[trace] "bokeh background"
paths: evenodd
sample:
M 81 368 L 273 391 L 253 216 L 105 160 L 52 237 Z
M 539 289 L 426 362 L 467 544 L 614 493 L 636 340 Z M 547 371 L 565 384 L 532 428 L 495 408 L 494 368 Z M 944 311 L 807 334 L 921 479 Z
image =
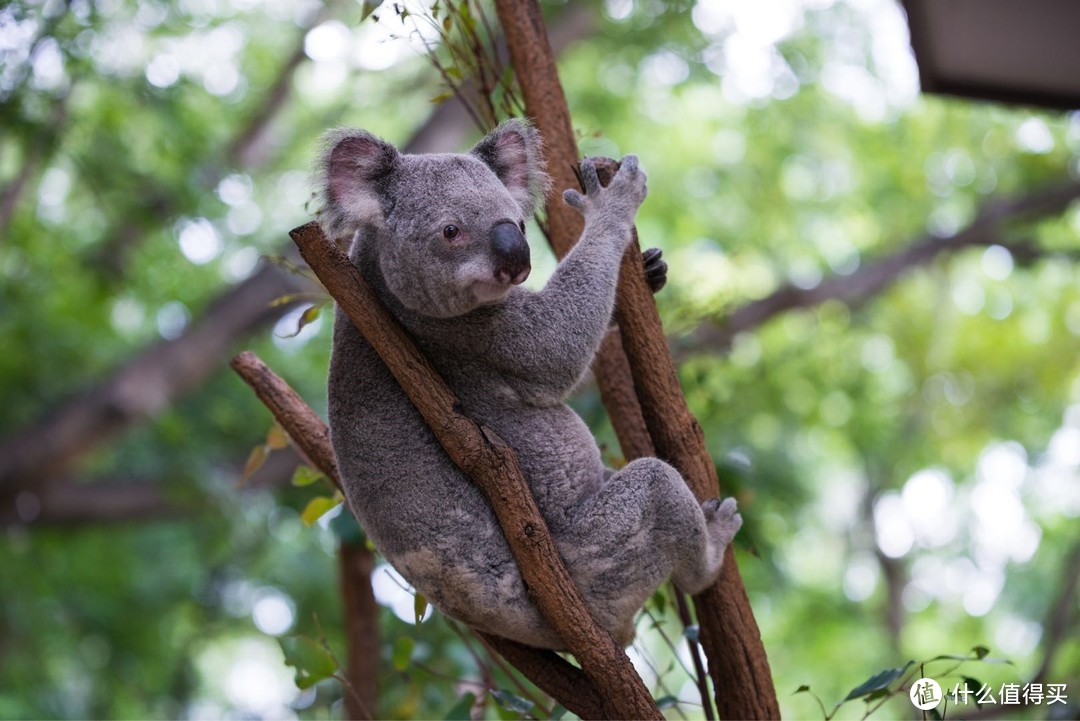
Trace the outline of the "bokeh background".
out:
M 587 154 L 640 154 L 651 186 L 637 223 L 643 244 L 664 249 L 670 281 L 657 298 L 686 394 L 725 482 L 747 519 L 738 554 L 786 717 L 823 717 L 807 685 L 829 709 L 878 671 L 982 646 L 1007 663 L 942 663 L 926 668 L 949 688 L 965 676 L 990 684 L 1067 683 L 1069 703 L 1031 706 L 1026 716 L 1076 718 L 1080 693 L 1080 429 L 1079 114 L 921 94 L 903 8 L 891 0 L 611 0 L 544 4 L 581 147 Z M 335 550 L 356 533 L 332 511 L 310 526 L 300 518 L 319 486 L 291 485 L 297 455 L 281 448 L 245 479 L 244 466 L 271 428 L 271 417 L 226 365 L 241 348 L 252 348 L 323 412 L 331 314 L 287 260 L 289 229 L 312 218 L 309 170 L 319 134 L 330 126 L 353 125 L 422 149 L 466 150 L 481 134 L 450 98 L 423 51 L 434 35 L 385 7 L 361 23 L 362 2 L 273 0 L 11 0 L 0 12 L 0 718 L 327 718 L 342 714 L 342 687 L 334 678 L 300 691 L 277 641 L 292 635 L 319 637 L 345 655 Z M 416 625 L 413 597 L 381 562 L 371 577 L 380 609 L 380 717 L 444 718 L 464 695 L 504 686 L 437 612 Z M 672 718 L 701 717 L 673 604 L 661 596 L 650 605 L 631 655 Z M 619 451 L 594 388 L 587 384 L 572 401 L 616 463 Z M 473 710 L 494 719 L 530 715 L 504 699 Z M 535 232 L 536 287 L 555 264 Z M 877 711 L 878 718 L 911 717 L 903 694 Z M 868 706 L 854 700 L 837 717 L 861 719 Z

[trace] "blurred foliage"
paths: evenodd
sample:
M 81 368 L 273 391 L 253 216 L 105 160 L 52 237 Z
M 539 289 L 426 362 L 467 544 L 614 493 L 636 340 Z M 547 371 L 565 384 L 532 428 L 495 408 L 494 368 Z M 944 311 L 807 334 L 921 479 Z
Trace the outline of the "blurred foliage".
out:
M 1032 241 L 1039 253 L 1024 258 L 998 246 L 943 254 L 857 307 L 834 301 L 786 312 L 721 348 L 703 343 L 697 330 L 788 282 L 807 289 L 832 276 L 853 277 L 871 260 L 961 229 L 997 196 L 1019 196 L 1079 174 L 1080 117 L 918 95 L 901 11 L 889 1 L 742 3 L 610 0 L 596 7 L 597 31 L 562 55 L 560 68 L 585 154 L 639 153 L 650 175 L 650 195 L 638 220 L 643 244 L 663 247 L 671 281 L 657 299 L 681 362 L 682 382 L 730 492 L 737 494 L 747 522 L 741 564 L 787 716 L 818 716 L 817 703 L 795 689 L 810 686 L 828 708 L 881 670 L 978 646 L 1014 662 L 977 671 L 987 684 L 1025 682 L 1038 668 L 1047 641 L 1062 640 L 1046 680 L 1070 685 L 1074 713 L 1080 688 L 1076 599 L 1069 627 L 1045 630 L 1080 516 L 1080 276 L 1075 267 L 1080 211 L 1010 225 L 1000 242 Z M 395 13 L 358 2 L 13 0 L 0 8 L 0 198 L 23 186 L 0 240 L 0 437 L 25 427 L 159 338 L 180 335 L 222 290 L 252 273 L 260 255 L 283 252 L 287 230 L 309 218 L 307 172 L 319 132 L 333 125 L 358 125 L 404 144 L 444 89 L 420 52 L 380 36 L 403 33 Z M 342 524 L 300 522 L 312 489 L 237 485 L 250 450 L 266 442 L 269 414 L 224 365 L 211 382 L 79 465 L 79 483 L 131 478 L 160 488 L 191 511 L 165 520 L 66 527 L 11 522 L 0 545 L 0 718 L 332 716 L 340 713 L 342 688 L 330 677 L 299 693 L 272 634 L 320 640 L 344 657 L 334 552 Z M 416 626 L 411 598 L 402 612 L 384 606 L 380 716 L 453 719 L 484 702 L 487 718 L 541 715 L 498 668 L 487 669 L 502 696 L 484 697 L 473 647 L 436 613 Z M 324 312 L 296 334 L 301 308 L 248 342 L 318 410 L 323 410 L 330 323 Z M 660 593 L 631 652 L 672 717 L 699 716 L 685 668 L 678 617 Z M 307 53 L 284 83 L 291 91 L 245 159 L 229 151 L 268 108 L 280 72 L 300 47 Z M 574 401 L 614 459 L 618 449 L 594 391 L 587 388 Z M 259 606 L 288 609 L 286 630 L 259 618 Z M 902 692 L 880 714 L 911 715 Z M 383 568 L 374 574 L 383 599 L 396 591 Z M 861 717 L 865 710 L 850 700 L 835 717 Z M 547 2 L 553 24 L 568 8 Z

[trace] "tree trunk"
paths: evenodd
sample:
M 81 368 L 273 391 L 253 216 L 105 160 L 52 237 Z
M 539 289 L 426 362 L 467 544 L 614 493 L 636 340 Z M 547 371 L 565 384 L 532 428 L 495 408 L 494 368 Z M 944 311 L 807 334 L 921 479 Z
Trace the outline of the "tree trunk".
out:
M 339 572 L 348 652 L 346 674 L 347 686 L 344 699 L 347 717 L 352 720 L 377 718 L 377 685 L 380 657 L 380 636 L 378 622 L 378 608 L 370 581 L 375 565 L 374 553 L 361 542 L 355 544 L 342 541 L 338 549 Z
M 716 496 L 719 490 L 716 470 L 704 444 L 702 431 L 685 404 L 652 296 L 645 281 L 640 252 L 635 243 L 623 258 L 617 301 L 619 325 L 642 416 L 658 455 L 677 467 L 700 501 Z M 779 709 L 765 652 L 730 546 L 720 580 L 711 588 L 695 597 L 702 642 L 709 659 L 718 711 L 725 718 L 779 718 Z M 527 109 L 545 140 L 556 191 L 576 184 L 570 176 L 579 159 L 569 112 L 538 4 L 534 1 L 496 0 L 496 7 Z M 551 239 L 560 258 L 579 237 L 582 223 L 557 197 L 549 197 L 548 210 Z M 624 408 L 609 411 L 613 422 L 637 426 L 639 421 Z M 611 380 L 598 378 L 601 388 Z M 611 353 L 613 342 L 604 345 Z

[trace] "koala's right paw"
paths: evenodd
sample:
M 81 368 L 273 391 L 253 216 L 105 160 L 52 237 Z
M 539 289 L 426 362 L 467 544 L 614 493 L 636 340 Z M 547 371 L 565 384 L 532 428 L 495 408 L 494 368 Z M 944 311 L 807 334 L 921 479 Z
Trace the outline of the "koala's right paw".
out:
M 637 156 L 632 154 L 624 157 L 618 170 L 606 188 L 601 186 L 594 162 L 589 158 L 583 159 L 580 165 L 581 177 L 585 191 L 584 195 L 573 189 L 564 190 L 564 201 L 581 212 L 587 222 L 595 220 L 604 225 L 632 225 L 634 216 L 647 194 L 646 176 L 639 166 Z
M 722 546 L 728 546 L 742 525 L 742 517 L 737 511 L 737 505 L 734 498 L 721 499 L 716 498 L 705 501 L 702 505 L 710 538 L 713 542 Z

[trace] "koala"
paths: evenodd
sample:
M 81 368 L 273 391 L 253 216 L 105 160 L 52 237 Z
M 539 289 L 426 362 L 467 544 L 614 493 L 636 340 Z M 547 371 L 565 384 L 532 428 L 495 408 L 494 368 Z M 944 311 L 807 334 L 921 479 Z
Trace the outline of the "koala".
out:
M 408 155 L 363 130 L 336 130 L 327 134 L 316 177 L 323 206 L 318 219 L 329 238 L 353 235 L 350 259 L 458 397 L 465 413 L 492 429 L 512 447 L 564 561 L 595 619 L 623 646 L 632 641 L 634 615 L 666 578 L 687 594 L 700 592 L 718 577 L 725 549 L 742 523 L 733 499 L 698 502 L 674 467 L 656 458 L 638 458 L 617 471 L 604 466 L 593 435 L 564 401 L 586 373 L 611 320 L 620 261 L 629 244 L 636 211 L 646 196 L 646 177 L 635 156 L 628 154 L 608 187 L 602 188 L 588 159 L 581 165 L 586 193 L 567 189 L 563 199 L 585 217 L 584 232 L 540 292 L 521 287 L 531 269 L 524 225 L 549 187 L 538 132 L 526 121 L 510 119 L 465 153 Z M 536 647 L 562 649 L 564 645 L 533 604 L 494 513 L 482 493 L 451 461 L 372 348 L 338 308 L 327 389 L 331 436 L 346 496 L 372 542 L 401 575 L 442 612 L 477 629 Z M 653 287 L 663 278 L 654 253 L 650 258 Z

